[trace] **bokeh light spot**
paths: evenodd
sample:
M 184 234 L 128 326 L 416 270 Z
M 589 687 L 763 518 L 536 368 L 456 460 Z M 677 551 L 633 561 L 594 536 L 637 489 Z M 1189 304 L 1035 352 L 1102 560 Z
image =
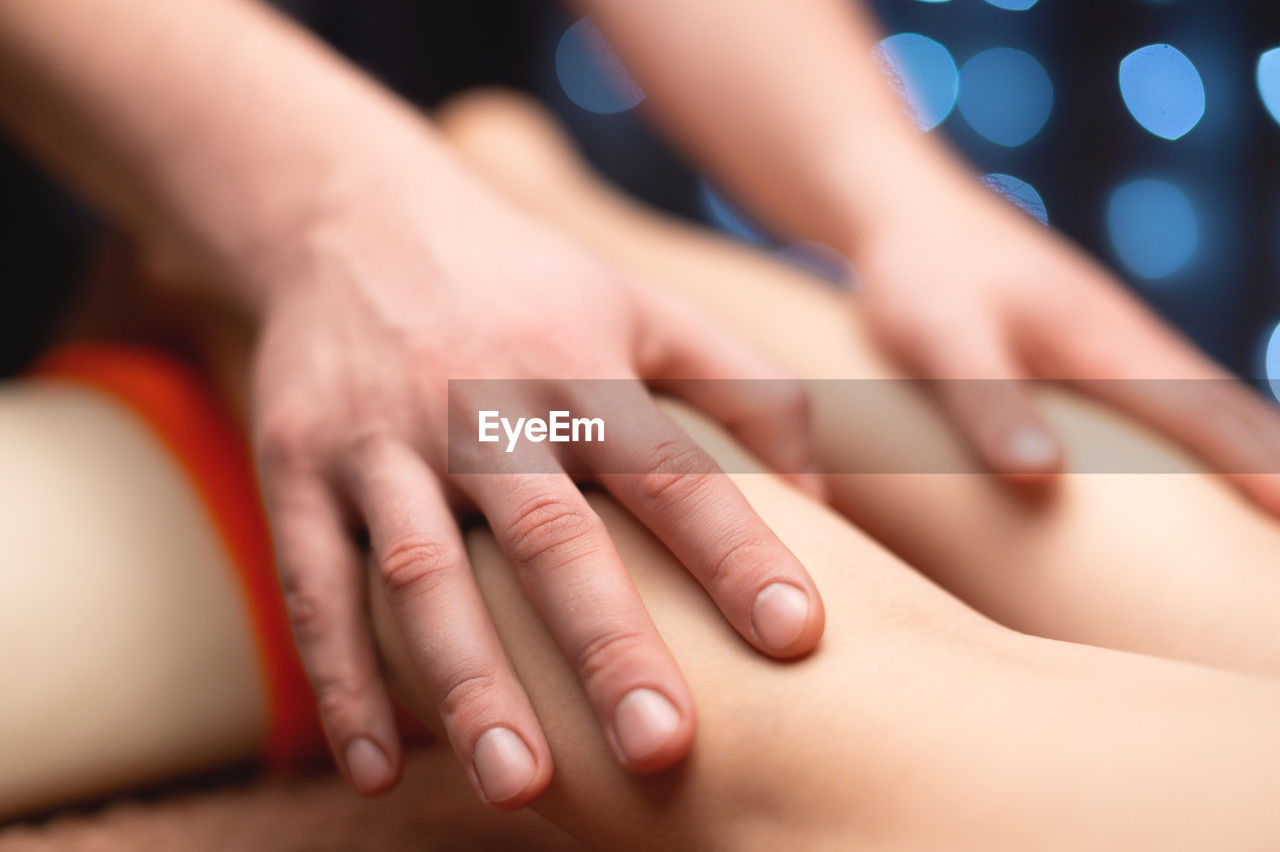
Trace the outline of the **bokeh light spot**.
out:
M 899 33 L 881 40 L 876 48 L 875 55 L 906 103 L 917 125 L 924 130 L 930 130 L 946 119 L 956 104 L 959 81 L 956 65 L 949 51 L 937 41 L 915 33 Z
M 1280 123 L 1280 47 L 1264 52 L 1259 59 L 1256 72 L 1257 84 L 1261 98 L 1274 120 Z
M 1155 44 L 1138 49 L 1123 59 L 1119 69 L 1119 83 L 1124 103 L 1137 122 L 1154 135 L 1171 140 L 1180 138 L 1196 126 L 1204 115 L 1206 102 L 1204 86 L 1200 75 L 1193 63 L 1185 54 L 1168 44 Z
M 1009 147 L 1020 146 L 1037 135 L 1049 117 L 1053 102 L 1053 86 L 1043 66 L 1031 55 L 1021 50 L 1001 47 L 983 51 L 966 62 L 960 71 L 959 111 L 973 129 L 992 142 Z
M 721 195 L 704 179 L 698 179 L 698 195 L 704 214 L 709 221 L 723 231 L 747 242 L 766 245 L 770 241 L 761 228 L 750 221 L 749 217 L 740 212 Z
M 1150 280 L 1164 278 L 1183 268 L 1193 257 L 1198 247 L 1200 227 L 1192 202 L 1182 189 L 1168 181 L 1153 179 L 1138 179 L 1119 186 L 1111 195 L 1107 211 L 1107 226 L 1113 249 L 1125 267 L 1136 276 Z
M 1044 225 L 1048 224 L 1047 208 L 1041 196 L 1035 188 L 1021 179 L 1003 173 L 990 173 L 981 178 L 982 182 L 991 189 L 1000 194 Z
M 1277 323 L 1272 329 L 1266 341 L 1263 357 L 1263 364 L 1265 376 L 1271 393 L 1276 399 L 1280 401 L 1280 323 Z
M 590 18 L 586 16 L 569 27 L 560 39 L 555 52 L 555 67 L 558 80 L 565 94 L 578 106 L 593 113 L 610 114 L 622 112 L 633 108 L 644 99 L 644 94 L 627 73 Z
M 987 3 L 998 8 L 1013 11 L 1024 11 L 1034 6 L 1039 0 L 986 0 Z

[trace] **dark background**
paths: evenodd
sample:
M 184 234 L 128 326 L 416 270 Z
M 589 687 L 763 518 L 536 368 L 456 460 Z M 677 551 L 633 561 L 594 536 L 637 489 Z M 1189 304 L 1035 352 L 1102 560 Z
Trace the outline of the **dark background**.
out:
M 1053 108 L 1043 130 L 1022 146 L 995 145 L 973 130 L 956 110 L 933 132 L 946 134 L 983 171 L 1015 175 L 1038 189 L 1052 222 L 1124 274 L 1106 227 L 1106 202 L 1117 186 L 1133 178 L 1155 177 L 1176 182 L 1193 201 L 1201 238 L 1188 264 L 1167 277 L 1136 283 L 1134 289 L 1230 368 L 1252 379 L 1265 379 L 1265 346 L 1280 312 L 1280 169 L 1280 129 L 1259 98 L 1254 76 L 1259 54 L 1280 44 L 1280 3 L 1212 0 L 1112 0 L 1102 3 L 1041 0 L 1025 12 L 1002 9 L 981 0 L 879 0 L 886 33 L 916 32 L 945 44 L 958 65 L 988 47 L 1011 46 L 1031 53 L 1047 71 L 1053 86 Z M 534 0 L 362 0 L 282 0 L 279 4 L 403 95 L 427 108 L 450 94 L 479 83 L 515 86 L 537 94 L 573 129 L 589 158 L 631 192 L 680 214 L 737 228 L 709 205 L 705 186 L 645 128 L 636 109 L 602 115 L 577 106 L 566 94 L 556 66 L 556 50 L 570 22 L 551 3 Z M 19 370 L 47 341 L 61 307 L 73 293 L 98 223 L 14 151 L 0 147 L 0 372 Z M 1132 50 L 1153 43 L 1172 43 L 1193 61 L 1203 80 L 1207 106 L 1203 120 L 1174 142 L 1151 135 L 1130 116 L 1117 87 L 1117 65 Z

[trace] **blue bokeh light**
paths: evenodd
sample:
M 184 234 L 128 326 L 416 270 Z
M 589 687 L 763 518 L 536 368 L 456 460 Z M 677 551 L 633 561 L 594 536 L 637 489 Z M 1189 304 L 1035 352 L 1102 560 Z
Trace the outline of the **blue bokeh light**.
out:
M 1036 4 L 1039 0 L 986 0 L 987 3 L 998 8 L 1013 11 L 1024 11 L 1029 9 Z
M 1262 358 L 1264 373 L 1269 388 L 1272 394 L 1276 399 L 1280 400 L 1280 323 L 1276 323 L 1272 328 L 1266 340 Z
M 1264 104 L 1275 121 L 1280 122 L 1280 47 L 1264 52 L 1259 59 L 1256 72 L 1257 87 Z
M 1185 54 L 1168 44 L 1154 44 L 1135 50 L 1121 61 L 1119 71 L 1119 84 L 1124 103 L 1137 122 L 1154 135 L 1171 140 L 1181 138 L 1198 124 L 1205 112 L 1206 100 L 1202 79 L 1196 67 Z
M 739 211 L 731 204 L 704 179 L 698 179 L 698 195 L 704 214 L 709 221 L 723 231 L 744 241 L 757 244 L 766 244 L 770 241 L 761 228 L 750 221 L 749 217 Z
M 569 27 L 560 39 L 555 52 L 555 69 L 560 86 L 571 101 L 583 109 L 598 114 L 612 114 L 626 111 L 634 107 L 644 99 L 644 94 L 627 73 L 590 18 L 586 16 Z
M 956 104 L 959 82 L 956 65 L 949 51 L 937 41 L 915 33 L 900 33 L 882 39 L 876 47 L 876 56 L 894 80 L 916 123 L 923 130 L 930 130 L 946 119 Z
M 1053 86 L 1043 66 L 1030 54 L 1017 49 L 1001 47 L 983 51 L 966 62 L 960 71 L 959 111 L 973 129 L 992 142 L 1009 147 L 1022 145 L 1037 135 L 1051 114 L 1053 100 Z
M 1047 208 L 1040 194 L 1033 186 L 1018 178 L 1003 173 L 990 173 L 980 179 L 989 188 L 1003 196 L 1044 225 L 1048 224 Z
M 1126 268 L 1136 276 L 1149 280 L 1164 278 L 1182 269 L 1195 254 L 1199 244 L 1200 226 L 1191 200 L 1181 188 L 1167 181 L 1154 179 L 1137 179 L 1122 185 L 1111 194 L 1107 210 L 1107 228 L 1114 251 Z

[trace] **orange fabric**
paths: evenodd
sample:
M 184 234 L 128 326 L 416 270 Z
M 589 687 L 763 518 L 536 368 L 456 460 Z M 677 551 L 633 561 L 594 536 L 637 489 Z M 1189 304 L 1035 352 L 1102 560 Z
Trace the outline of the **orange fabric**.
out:
M 164 351 L 137 345 L 101 343 L 76 343 L 56 349 L 35 366 L 34 377 L 76 382 L 104 391 L 130 407 L 154 432 L 182 466 L 205 505 L 241 581 L 256 635 L 269 714 L 269 733 L 264 759 L 268 766 L 279 769 L 301 766 L 325 751 L 324 740 L 310 688 L 296 652 L 276 579 L 269 531 L 254 479 L 249 452 L 238 425 L 200 374 Z

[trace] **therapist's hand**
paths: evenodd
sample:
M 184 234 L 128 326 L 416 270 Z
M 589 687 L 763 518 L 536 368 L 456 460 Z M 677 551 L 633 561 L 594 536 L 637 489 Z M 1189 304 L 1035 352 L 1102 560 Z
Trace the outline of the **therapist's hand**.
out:
M 701 580 L 734 627 L 759 650 L 784 658 L 811 649 L 822 629 L 822 607 L 809 576 L 705 455 L 653 407 L 640 380 L 778 378 L 776 372 L 684 308 L 646 293 L 508 207 L 472 177 L 420 114 L 263 3 L 65 0 L 54 3 L 0 0 L 0 121 L 135 243 L 148 277 L 202 288 L 254 313 L 260 331 L 251 426 L 288 609 L 334 753 L 357 788 L 372 793 L 394 784 L 400 760 L 389 701 L 376 666 L 353 533 L 368 530 L 399 627 L 435 699 L 453 745 L 482 797 L 499 808 L 525 805 L 547 785 L 552 761 L 535 717 L 495 634 L 468 568 L 451 509 L 480 509 L 583 685 L 620 762 L 640 772 L 668 766 L 688 749 L 696 725 L 688 689 L 641 604 L 599 519 L 567 476 L 552 473 L 449 476 L 445 450 L 448 378 L 548 379 L 556 404 L 572 394 L 571 379 L 622 378 L 623 439 L 573 464 L 596 477 Z M 754 384 L 748 397 L 721 384 L 683 385 L 692 402 L 729 426 L 766 461 L 784 472 L 805 470 L 807 439 L 802 396 L 781 380 Z M 526 411 L 552 401 L 526 398 Z
M 464 180 L 435 187 L 451 199 L 444 213 L 433 188 L 401 170 L 385 168 L 386 179 L 344 190 L 304 232 L 285 239 L 262 269 L 274 282 L 263 304 L 253 421 L 262 485 L 276 539 L 286 603 L 333 751 L 358 790 L 377 793 L 394 783 L 400 758 L 391 708 L 378 668 L 362 591 L 362 569 L 352 530 L 366 528 L 396 620 L 435 699 L 451 742 L 482 799 L 502 809 L 528 805 L 550 781 L 551 755 L 531 705 L 504 652 L 472 576 L 453 512 L 478 508 L 579 678 L 619 763 L 641 773 L 668 767 L 685 755 L 695 733 L 695 706 L 677 665 L 651 622 L 599 517 L 565 472 L 485 472 L 449 475 L 447 445 L 448 379 L 542 379 L 522 410 L 547 409 L 581 391 L 572 379 L 629 379 L 626 432 L 631 439 L 583 454 L 577 461 L 661 539 L 699 580 L 735 629 L 758 650 L 783 659 L 812 650 L 824 626 L 820 596 L 804 569 L 715 465 L 649 398 L 643 383 L 682 378 L 766 378 L 749 395 L 697 384 L 690 401 L 729 426 L 767 462 L 786 472 L 805 469 L 809 450 L 804 402 L 797 386 L 689 309 L 633 284 L 571 243 Z
M 861 300 L 874 334 L 915 375 L 931 379 L 997 379 L 1001 382 L 942 382 L 942 401 L 973 448 L 995 472 L 1042 478 L 1060 469 L 1064 454 L 1057 436 L 1037 411 L 1027 378 L 1065 380 L 1147 422 L 1221 471 L 1267 510 L 1280 515 L 1280 418 L 1274 408 L 1217 366 L 1135 300 L 1105 268 L 1015 206 L 957 170 L 940 176 L 900 214 L 890 212 L 869 226 L 853 254 L 863 284 Z M 1172 392 L 1160 379 L 1208 380 Z

